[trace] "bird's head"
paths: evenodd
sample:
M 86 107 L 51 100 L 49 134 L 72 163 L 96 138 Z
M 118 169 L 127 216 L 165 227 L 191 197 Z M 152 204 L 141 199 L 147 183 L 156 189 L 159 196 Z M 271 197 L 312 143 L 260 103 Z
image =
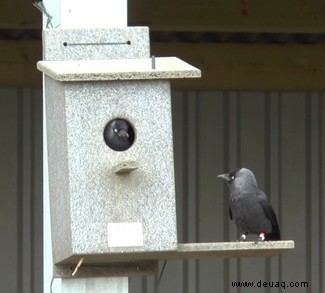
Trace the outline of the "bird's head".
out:
M 112 122 L 112 130 L 114 133 L 116 135 L 121 138 L 125 138 L 126 140 L 129 136 L 129 132 L 128 134 L 129 128 L 129 126 L 126 121 L 125 121 L 121 119 L 117 119 Z
M 117 118 L 111 121 L 105 126 L 103 135 L 106 143 L 111 149 L 118 151 L 124 151 L 131 147 L 134 141 L 135 137 L 134 129 L 133 128 L 129 122 L 123 119 Z
M 246 168 L 237 168 L 239 169 L 235 169 L 228 173 L 218 175 L 217 177 L 226 181 L 227 184 L 231 190 L 240 189 L 241 191 L 245 191 L 250 192 L 255 189 L 258 188 L 257 182 L 254 175 L 252 171 Z

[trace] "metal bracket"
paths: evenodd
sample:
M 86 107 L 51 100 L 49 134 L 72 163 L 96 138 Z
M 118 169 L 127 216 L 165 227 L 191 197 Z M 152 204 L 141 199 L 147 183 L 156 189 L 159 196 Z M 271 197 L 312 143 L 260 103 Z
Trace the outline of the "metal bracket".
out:
M 33 6 L 37 8 L 40 11 L 47 17 L 46 28 L 53 28 L 53 25 L 51 21 L 52 21 L 53 17 L 54 16 L 52 16 L 48 13 L 44 4 L 42 1 L 35 1 L 33 4 Z

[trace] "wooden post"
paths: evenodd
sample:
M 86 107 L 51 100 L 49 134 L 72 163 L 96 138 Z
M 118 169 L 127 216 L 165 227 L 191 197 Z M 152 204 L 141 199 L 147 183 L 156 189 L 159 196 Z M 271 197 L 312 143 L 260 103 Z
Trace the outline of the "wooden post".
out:
M 91 1 L 81 0 L 43 0 L 47 13 L 52 16 L 51 23 L 52 28 L 62 28 L 121 27 L 127 27 L 127 0 L 95 0 Z M 103 292 L 108 292 L 112 293 L 117 292 L 124 293 L 128 293 L 128 277 L 101 278 L 80 278 L 62 279 L 61 284 L 56 280 L 52 283 L 52 271 L 53 265 L 51 239 L 50 216 L 48 178 L 47 143 L 45 103 L 44 89 L 43 92 L 43 156 L 44 202 L 44 292 L 50 292 L 50 288 L 53 293 L 58 292 L 80 293 Z M 48 18 L 44 14 L 43 21 L 43 27 L 46 28 Z

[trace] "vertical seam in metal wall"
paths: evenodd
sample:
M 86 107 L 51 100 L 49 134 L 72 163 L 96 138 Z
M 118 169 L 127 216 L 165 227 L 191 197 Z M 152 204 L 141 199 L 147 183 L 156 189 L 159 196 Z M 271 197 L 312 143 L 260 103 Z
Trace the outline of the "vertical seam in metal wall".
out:
M 305 171 L 306 175 L 305 196 L 306 216 L 305 220 L 306 230 L 306 272 L 307 282 L 311 284 L 311 228 L 311 218 L 310 220 L 311 212 L 311 202 L 310 198 L 311 190 L 311 110 L 312 112 L 311 105 L 311 95 L 306 93 L 305 102 Z M 307 292 L 311 292 L 310 286 L 307 290 Z
M 236 119 L 237 143 L 236 155 L 237 157 L 237 167 L 240 167 L 241 165 L 241 98 L 239 93 L 237 91 L 236 93 L 237 97 L 236 98 Z
M 271 168 L 271 126 L 270 103 L 270 93 L 266 93 L 266 95 L 264 99 L 264 111 L 265 123 L 264 127 L 265 143 L 264 141 L 265 147 L 265 180 L 264 178 L 265 184 L 265 189 L 266 193 L 269 197 L 269 201 L 271 198 L 270 186 Z M 266 281 L 270 281 L 271 271 L 271 262 L 269 258 L 266 258 L 265 263 L 265 279 Z M 270 293 L 271 292 L 271 288 L 267 287 L 265 292 Z
M 142 291 L 143 293 L 147 293 L 148 289 L 147 291 L 148 284 L 147 279 L 149 277 L 142 277 L 141 283 Z
M 196 243 L 200 241 L 199 237 L 199 233 L 200 211 L 199 188 L 200 178 L 199 165 L 200 143 L 199 137 L 200 121 L 200 109 L 199 96 L 198 92 L 196 92 L 195 97 L 195 112 L 196 110 L 195 117 L 195 141 L 196 145 L 195 156 L 195 166 L 196 170 L 195 175 L 196 173 L 195 184 L 195 201 L 196 199 L 195 214 L 196 218 L 195 225 L 195 237 Z M 200 283 L 200 277 L 199 279 L 200 273 L 200 261 L 197 259 L 195 262 L 196 292 L 199 293 Z
M 241 167 L 241 153 L 240 155 L 241 147 L 241 102 L 240 95 L 237 90 L 236 95 L 236 138 L 237 142 L 236 149 L 236 153 L 237 167 Z M 237 258 L 237 278 L 240 282 L 241 280 L 241 259 L 239 258 Z M 238 293 L 240 293 L 242 288 L 238 287 L 237 290 Z
M 278 93 L 278 127 L 277 131 L 278 139 L 278 147 L 277 145 L 278 151 L 278 182 L 278 199 L 279 197 L 278 206 L 278 218 L 279 224 L 281 227 L 282 217 L 282 99 L 282 95 Z M 283 259 L 281 254 L 279 257 L 278 269 L 279 275 L 278 274 L 278 279 L 281 283 L 282 279 L 282 261 Z M 283 288 L 279 288 L 279 293 L 281 293 Z
M 183 204 L 182 202 L 183 208 L 183 240 L 186 244 L 188 241 L 188 225 L 187 227 L 188 219 L 188 163 L 188 126 L 187 128 L 188 122 L 188 117 L 189 117 L 188 113 L 189 109 L 188 98 L 188 92 L 186 92 L 182 98 L 183 100 L 184 113 L 182 127 L 183 125 L 183 142 L 185 142 L 185 146 L 183 143 L 183 173 L 186 176 L 183 176 Z M 184 259 L 183 264 L 183 293 L 188 293 L 188 261 Z
M 142 287 L 142 291 L 143 293 L 147 293 L 148 291 L 148 277 L 142 277 L 142 283 L 141 281 L 142 285 L 141 283 Z
M 30 229 L 31 233 L 31 252 L 30 250 L 31 258 L 31 280 L 30 284 L 31 284 L 30 292 L 35 292 L 35 236 L 35 129 L 35 121 L 36 117 L 35 112 L 35 108 L 36 106 L 34 93 L 32 91 L 31 104 L 31 122 L 30 126 L 31 128 L 30 132 L 31 138 L 31 148 L 30 159 L 31 163 L 30 168 L 31 168 L 30 173 L 31 187 L 31 205 L 30 203 L 31 209 L 31 225 Z
M 23 157 L 23 101 L 22 90 L 20 88 L 17 92 L 17 134 L 16 132 L 17 138 L 17 289 L 19 293 L 23 292 L 23 246 L 23 232 L 22 230 L 23 210 Z
M 224 91 L 223 96 L 223 140 L 222 144 L 223 148 L 223 169 L 225 173 L 229 168 L 229 113 L 230 109 L 229 104 L 229 93 Z M 229 206 L 227 198 L 227 191 L 223 183 L 223 196 L 225 200 L 225 205 L 223 210 L 224 214 L 224 218 L 223 231 L 225 241 L 229 241 L 229 227 L 228 223 L 229 215 Z M 223 260 L 224 270 L 224 292 L 229 293 L 230 291 L 230 262 L 231 261 L 227 258 Z
M 319 207 L 318 205 L 319 211 L 318 210 L 319 218 L 319 232 L 318 230 L 320 244 L 319 242 L 319 253 L 318 251 L 320 261 L 319 262 L 319 291 L 323 293 L 323 278 L 322 280 L 323 272 L 323 265 L 322 261 L 323 257 L 323 196 L 322 198 L 323 192 L 322 180 L 323 174 L 323 170 L 322 166 L 323 162 L 323 157 L 322 152 L 323 148 L 322 141 L 323 122 L 322 110 L 323 104 L 321 94 L 319 94 L 318 101 L 318 115 L 319 119 L 318 134 L 318 141 L 319 145 L 318 150 L 319 166 L 318 164 L 319 188 Z

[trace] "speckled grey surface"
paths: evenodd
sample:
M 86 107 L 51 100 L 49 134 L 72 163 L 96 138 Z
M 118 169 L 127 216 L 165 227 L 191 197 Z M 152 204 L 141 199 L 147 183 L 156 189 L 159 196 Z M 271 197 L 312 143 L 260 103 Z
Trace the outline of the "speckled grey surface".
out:
M 43 49 L 44 60 L 95 60 L 118 59 L 147 58 L 150 56 L 149 29 L 146 27 L 128 27 L 126 28 L 100 28 L 78 29 L 47 29 L 43 31 L 43 40 L 44 44 Z
M 109 262 L 116 262 L 118 263 L 123 262 L 151 260 L 177 260 L 200 259 L 230 258 L 257 257 L 272 257 L 289 251 L 295 249 L 295 243 L 291 240 L 287 240 L 285 241 L 276 241 L 252 242 L 221 242 L 199 243 L 180 243 L 176 251 L 158 251 L 137 252 L 130 254 L 124 254 L 118 253 L 90 255 L 86 256 L 84 262 L 89 263 L 101 264 Z M 76 264 L 80 258 L 80 256 L 72 256 L 71 258 L 65 260 L 65 265 Z
M 65 61 L 41 61 L 37 63 L 37 68 L 49 76 L 56 80 L 63 81 L 86 81 L 91 80 L 95 81 L 104 80 L 132 80 L 155 79 L 193 78 L 201 77 L 201 71 L 187 63 L 175 57 L 161 57 L 156 59 L 156 64 L 155 69 L 152 69 L 151 64 L 151 58 L 139 59 L 109 60 Z
M 60 83 L 47 78 L 46 94 L 47 98 L 49 150 L 50 184 L 52 215 L 52 228 L 53 238 L 56 242 L 54 259 L 56 262 L 65 258 L 69 252 L 73 254 L 93 254 L 115 252 L 174 250 L 177 246 L 173 153 L 170 101 L 170 87 L 168 81 L 132 81 Z M 107 222 L 141 222 L 143 226 L 144 245 L 140 247 L 107 247 Z M 123 152 L 112 151 L 104 142 L 103 131 L 106 124 L 116 117 L 125 118 L 133 124 L 136 132 L 136 140 L 131 148 Z M 127 174 L 120 175 L 114 174 L 114 165 L 130 160 L 139 163 L 139 169 Z M 64 89 L 66 99 L 61 98 Z M 69 238 L 73 242 L 69 248 Z M 71 218 L 71 231 L 69 228 Z
M 98 81 L 95 77 L 90 81 L 71 81 L 59 82 L 46 75 L 45 84 L 48 148 L 51 217 L 54 264 L 85 255 L 89 260 L 93 256 L 105 256 L 103 263 L 110 262 L 110 255 L 116 254 L 130 257 L 135 253 L 155 253 L 159 251 L 174 251 L 178 248 L 177 237 L 174 171 L 170 90 L 170 82 L 161 76 L 148 80 L 126 80 L 128 75 L 141 74 L 124 70 L 121 76 L 117 70 L 121 64 L 130 64 L 124 60 L 117 59 L 148 59 L 150 54 L 148 28 L 140 27 L 129 28 L 48 30 L 44 31 L 45 61 L 68 61 L 62 65 L 64 69 L 70 71 L 69 62 L 77 59 L 81 67 L 87 67 L 86 62 L 97 61 L 97 70 L 90 70 L 90 76 L 100 76 L 99 64 L 107 61 L 98 61 L 115 59 L 116 66 L 110 69 L 117 77 L 107 81 Z M 131 148 L 123 152 L 114 151 L 107 146 L 103 137 L 104 128 L 109 121 L 116 118 L 124 118 L 132 124 L 135 130 L 135 141 Z M 130 239 L 123 229 L 112 238 L 111 223 L 123 223 L 133 223 L 140 231 L 131 234 L 142 239 Z M 131 161 L 139 168 L 129 173 L 116 174 L 116 166 Z M 198 75 L 200 70 L 190 68 L 191 74 Z M 184 68 L 176 72 L 177 77 L 184 75 Z M 165 70 L 173 71 L 174 62 Z M 159 60 L 154 73 L 159 74 Z M 71 74 L 81 75 L 76 68 Z M 120 237 L 121 243 L 115 242 Z M 120 43 L 114 45 L 107 43 Z
M 47 114 L 46 118 L 47 122 L 48 152 L 49 178 L 49 186 L 50 196 L 52 244 L 53 256 L 63 258 L 68 257 L 72 252 L 71 242 L 72 240 L 71 230 L 70 203 L 70 194 L 68 162 L 67 132 L 66 125 L 65 93 L 63 87 L 57 87 L 57 83 L 49 77 L 45 77 L 45 90 Z

